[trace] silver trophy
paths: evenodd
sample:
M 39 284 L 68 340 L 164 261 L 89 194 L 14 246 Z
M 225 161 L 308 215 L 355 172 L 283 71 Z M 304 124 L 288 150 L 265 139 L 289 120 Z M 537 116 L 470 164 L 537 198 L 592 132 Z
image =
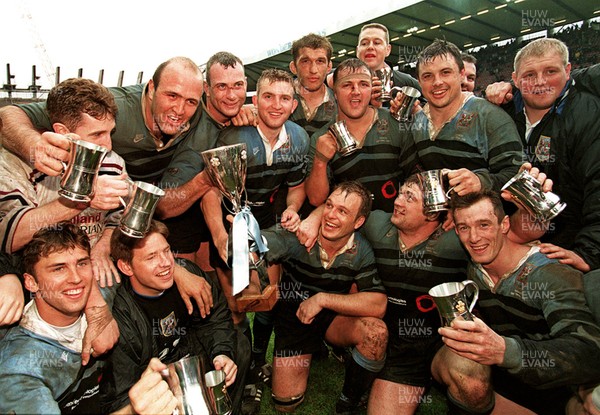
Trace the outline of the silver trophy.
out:
M 205 164 L 205 168 L 214 186 L 218 188 L 223 196 L 229 200 L 233 206 L 233 213 L 239 213 L 245 205 L 245 183 L 247 171 L 247 152 L 245 144 L 236 144 L 234 145 L 224 146 L 202 152 L 201 154 Z
M 552 219 L 558 215 L 566 207 L 566 203 L 561 203 L 559 196 L 551 192 L 543 192 L 541 183 L 527 172 L 527 170 L 523 170 L 513 177 L 503 186 L 502 190 L 507 190 L 517 201 L 521 203 L 530 214 L 542 221 L 547 221 Z
M 246 199 L 245 186 L 247 163 L 247 153 L 246 146 L 244 143 L 220 147 L 201 152 L 205 165 L 205 169 L 214 186 L 218 188 L 223 196 L 231 202 L 234 217 L 229 236 L 229 242 L 231 246 L 231 266 L 233 273 L 233 295 L 236 295 L 244 290 L 250 283 L 250 275 L 249 252 L 257 252 L 260 261 L 268 249 L 260 233 L 260 227 L 250 211 Z
M 122 198 L 121 201 L 125 208 L 121 218 L 119 228 L 121 232 L 131 237 L 138 238 L 143 238 L 149 227 L 159 200 L 166 194 L 163 190 L 155 186 L 145 182 L 137 181 L 135 182 L 128 180 L 133 193 L 127 204 Z
M 435 170 L 430 170 L 418 173 L 418 178 L 421 184 L 423 191 L 423 204 L 427 213 L 431 213 L 448 210 L 449 206 L 450 193 L 454 188 L 453 186 L 446 191 L 447 186 L 445 178 L 447 171 L 446 169 L 437 169 Z
M 385 102 L 389 101 L 393 98 L 392 94 L 393 78 L 393 71 L 391 68 L 386 66 L 385 68 L 379 69 L 374 72 L 377 77 L 381 82 L 381 96 L 379 99 L 380 101 Z
M 441 321 L 441 325 L 449 327 L 454 319 L 459 316 L 469 321 L 473 321 L 473 316 L 472 311 L 476 303 L 479 293 L 479 288 L 475 282 L 470 280 L 466 280 L 462 282 L 450 282 L 441 284 L 434 287 L 429 290 L 429 295 L 433 298 L 439 313 Z M 469 302 L 467 291 L 467 287 L 471 287 L 472 291 L 472 297 Z
M 64 170 L 60 184 L 60 189 L 58 192 L 61 196 L 73 201 L 87 203 L 91 200 L 94 190 L 94 186 L 102 160 L 108 152 L 108 149 L 86 141 L 80 140 L 76 140 L 66 136 L 70 142 L 70 159 L 68 165 L 63 162 Z
M 341 156 L 346 156 L 351 154 L 355 152 L 358 148 L 356 140 L 349 131 L 345 122 L 345 120 L 341 120 L 334 123 L 329 126 L 329 130 L 334 137 L 335 137 L 338 150 Z

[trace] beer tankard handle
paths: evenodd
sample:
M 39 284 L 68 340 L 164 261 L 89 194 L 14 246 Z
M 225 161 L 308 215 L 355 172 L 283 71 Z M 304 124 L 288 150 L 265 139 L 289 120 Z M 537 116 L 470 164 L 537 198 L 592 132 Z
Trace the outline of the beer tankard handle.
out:
M 131 199 L 132 198 L 135 187 L 135 182 L 129 177 L 125 177 L 127 178 L 124 178 L 129 187 L 129 199 Z M 124 208 L 126 208 L 128 204 L 123 198 L 124 197 L 119 196 L 119 199 Z
M 451 199 L 450 193 L 454 190 L 456 186 L 453 186 L 445 192 L 445 194 L 446 198 Z M 447 174 L 452 170 L 445 168 L 443 169 L 441 169 L 442 179 L 443 181 L 443 177 L 446 176 L 447 178 Z
M 392 101 L 395 100 L 396 97 L 398 93 L 400 93 L 404 94 L 404 93 L 401 87 L 395 86 L 391 88 L 390 92 L 390 96 Z M 399 108 L 399 110 L 396 114 L 396 112 L 392 113 L 392 117 L 393 117 L 398 120 L 397 116 L 398 117 L 400 116 L 400 112 L 402 108 Z
M 465 280 L 461 282 L 464 285 L 465 289 L 465 294 L 467 294 L 468 287 L 472 287 L 472 295 L 473 295 L 472 299 L 469 304 L 468 309 L 471 314 L 475 306 L 478 299 L 479 293 L 479 288 L 475 282 L 471 280 Z
M 69 153 L 70 153 L 71 149 L 71 142 L 72 144 L 75 140 L 75 139 L 71 133 L 67 133 L 62 136 L 69 141 L 69 150 L 66 151 Z M 63 169 L 63 170 L 60 175 L 62 176 L 66 171 L 68 168 L 68 164 L 64 161 L 60 160 L 61 165 L 62 163 Z
M 404 93 L 402 87 L 395 86 L 393 87 L 392 87 L 390 91 L 390 96 L 391 94 L 392 99 L 395 99 L 398 92 Z
M 69 148 L 67 151 L 69 154 L 71 151 L 71 146 L 76 140 L 73 133 L 67 133 L 62 136 L 69 141 Z M 62 171 L 61 176 L 67 170 L 68 166 L 69 165 L 65 162 L 61 160 L 60 161 L 63 167 L 63 173 Z

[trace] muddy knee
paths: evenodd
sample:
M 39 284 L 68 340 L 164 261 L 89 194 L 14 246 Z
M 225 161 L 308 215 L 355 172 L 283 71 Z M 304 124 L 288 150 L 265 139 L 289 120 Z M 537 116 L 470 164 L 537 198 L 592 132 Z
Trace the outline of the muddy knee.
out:
M 388 333 L 386 324 L 381 319 L 366 317 L 360 319 L 361 327 L 361 340 L 357 347 L 361 353 L 370 359 L 380 360 L 384 357 L 387 345 Z

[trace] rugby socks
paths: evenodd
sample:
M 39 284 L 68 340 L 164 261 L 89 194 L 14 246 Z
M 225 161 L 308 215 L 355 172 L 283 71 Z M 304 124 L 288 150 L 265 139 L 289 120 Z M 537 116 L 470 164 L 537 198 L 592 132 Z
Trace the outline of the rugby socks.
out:
M 250 326 L 248 317 L 246 317 L 243 321 L 238 324 L 235 325 L 236 328 L 249 340 L 249 344 L 252 345 L 252 333 L 250 329 Z
M 352 405 L 359 405 L 362 396 L 368 391 L 378 372 L 382 370 L 386 359 L 378 360 L 369 360 L 354 347 L 351 354 L 352 358 L 347 360 L 345 371 L 345 379 L 340 400 Z
M 252 344 L 252 354 L 253 366 L 259 368 L 266 364 L 266 354 L 273 329 L 273 317 L 272 312 L 256 312 L 254 316 L 253 327 L 253 335 L 254 341 Z

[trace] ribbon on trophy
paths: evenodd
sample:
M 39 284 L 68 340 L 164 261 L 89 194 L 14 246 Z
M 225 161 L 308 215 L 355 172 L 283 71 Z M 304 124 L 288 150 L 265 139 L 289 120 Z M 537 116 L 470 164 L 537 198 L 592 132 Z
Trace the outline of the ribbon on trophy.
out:
M 231 235 L 232 239 L 232 256 L 233 284 L 233 295 L 235 295 L 243 290 L 249 283 L 249 273 L 250 269 L 249 260 L 249 256 L 250 252 L 256 252 L 259 258 L 259 262 L 264 258 L 264 254 L 268 251 L 268 247 L 261 236 L 259 224 L 251 213 L 249 207 L 246 206 L 234 216 Z
M 231 265 L 233 273 L 233 296 L 244 290 L 249 285 L 250 277 L 250 252 L 257 252 L 260 263 L 268 249 L 260 233 L 260 227 L 244 200 L 247 158 L 246 144 L 238 144 L 220 147 L 202 152 L 201 154 L 205 163 L 205 168 L 215 187 L 219 189 L 222 195 L 232 203 L 234 218 L 230 236 L 230 241 L 232 248 L 232 258 Z M 263 267 L 255 265 L 261 278 L 266 272 Z

